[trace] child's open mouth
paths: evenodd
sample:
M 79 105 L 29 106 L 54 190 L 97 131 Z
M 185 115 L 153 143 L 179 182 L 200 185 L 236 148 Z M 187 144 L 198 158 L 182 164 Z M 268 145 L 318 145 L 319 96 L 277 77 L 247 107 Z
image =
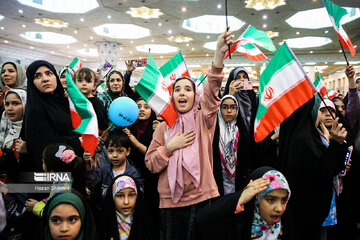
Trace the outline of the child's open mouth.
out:
M 187 102 L 185 99 L 179 99 L 178 103 L 179 103 L 180 106 L 185 106 Z
M 274 224 L 278 222 L 280 218 L 280 216 L 278 215 L 274 215 L 270 216 L 271 219 Z

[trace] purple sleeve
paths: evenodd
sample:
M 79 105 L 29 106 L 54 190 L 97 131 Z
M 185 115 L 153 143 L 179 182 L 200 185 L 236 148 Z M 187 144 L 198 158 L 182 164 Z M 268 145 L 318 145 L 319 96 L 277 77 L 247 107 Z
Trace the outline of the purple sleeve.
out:
M 348 102 L 346 108 L 346 116 L 349 122 L 351 128 L 353 127 L 359 115 L 360 111 L 360 103 L 358 94 L 358 90 L 355 88 L 350 88 L 348 94 Z

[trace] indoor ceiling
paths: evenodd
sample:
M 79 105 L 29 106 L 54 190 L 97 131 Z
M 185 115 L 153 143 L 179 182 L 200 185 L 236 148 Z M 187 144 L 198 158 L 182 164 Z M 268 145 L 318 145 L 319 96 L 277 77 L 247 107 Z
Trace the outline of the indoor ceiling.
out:
M 218 16 L 224 16 L 225 12 L 224 1 L 213 0 L 87 0 L 76 5 L 77 0 L 55 0 L 52 10 L 44 10 L 23 4 L 26 0 L 0 0 L 0 57 L 12 58 L 30 62 L 39 59 L 45 59 L 57 65 L 63 65 L 69 63 L 76 55 L 85 65 L 96 69 L 99 65 L 96 48 L 96 42 L 101 41 L 118 42 L 119 46 L 117 54 L 120 67 L 124 67 L 123 60 L 147 58 L 147 44 L 157 44 L 173 46 L 173 52 L 167 53 L 156 53 L 156 46 L 152 46 L 152 55 L 160 66 L 181 50 L 190 69 L 196 74 L 205 73 L 214 51 L 204 47 L 205 43 L 216 41 L 218 33 L 203 33 L 225 28 L 225 20 Z M 249 24 L 261 30 L 277 32 L 278 36 L 271 38 L 277 48 L 286 39 L 306 37 L 321 37 L 326 38 L 323 46 L 301 48 L 292 48 L 304 66 L 329 66 L 321 69 L 324 76 L 344 68 L 344 58 L 337 38 L 332 26 L 321 25 L 321 19 L 328 19 L 328 15 L 321 13 L 315 14 L 316 19 L 311 17 L 299 16 L 300 22 L 293 21 L 298 12 L 315 9 L 322 8 L 323 4 L 322 0 L 284 0 L 286 4 L 271 10 L 257 10 L 245 7 L 247 1 L 266 2 L 270 0 L 228 0 L 228 15 L 234 17 L 228 21 L 234 31 L 235 39 L 239 37 Z M 252 62 L 243 57 L 240 53 L 235 52 L 231 60 L 226 60 L 228 73 L 231 67 L 241 64 L 250 67 L 254 78 L 258 77 L 263 62 Z M 355 20 L 343 25 L 354 46 L 360 46 L 360 19 L 354 16 Z M 26 38 L 31 37 L 45 39 L 49 37 L 44 34 L 40 37 L 31 32 L 47 32 L 67 35 L 67 38 L 62 38 L 60 42 L 46 43 L 31 41 Z M 147 19 L 132 17 L 128 12 L 141 7 L 149 8 L 153 13 L 161 14 L 156 18 Z M 44 19 L 59 20 L 68 26 L 59 28 L 45 26 L 35 23 L 35 19 Z M 360 8 L 360 0 L 333 0 L 334 3 L 343 7 Z M 201 16 L 216 15 L 209 18 L 214 22 L 222 24 L 216 27 L 201 23 Z M 347 49 L 346 51 L 349 61 L 356 65 L 360 64 L 360 52 L 353 59 Z M 47 5 L 50 0 L 28 0 L 32 5 Z M 299 43 L 311 44 L 313 40 L 304 38 Z M 118 29 L 113 32 L 111 28 L 117 24 L 121 24 L 122 29 Z M 73 13 L 59 13 L 62 6 Z M 187 42 L 180 42 L 170 41 L 177 37 L 181 40 L 191 40 Z M 274 55 L 270 52 L 261 49 L 270 58 Z M 196 32 L 188 30 L 188 26 L 198 28 Z M 358 14 L 360 9 L 353 9 L 352 14 Z M 159 50 L 166 50 L 166 46 L 160 46 Z M 195 18 L 193 23 L 184 20 Z M 71 7 L 65 6 L 68 2 L 72 3 Z M 304 28 L 295 24 L 303 24 Z M 102 36 L 95 32 L 99 30 Z M 187 29 L 183 28 L 184 21 Z M 289 23 L 297 25 L 292 27 Z

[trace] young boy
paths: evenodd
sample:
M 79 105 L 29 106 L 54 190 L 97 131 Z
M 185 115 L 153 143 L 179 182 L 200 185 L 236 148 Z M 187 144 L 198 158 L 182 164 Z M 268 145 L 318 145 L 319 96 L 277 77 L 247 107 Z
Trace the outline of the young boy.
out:
M 121 129 L 117 128 L 110 132 L 105 142 L 105 146 L 107 150 L 108 154 L 108 159 L 111 163 L 106 165 L 99 168 L 93 169 L 88 172 L 87 181 L 87 185 L 91 193 L 90 198 L 95 201 L 99 203 L 99 201 L 104 199 L 109 188 L 111 188 L 111 183 L 115 177 L 121 174 L 127 174 L 133 176 L 139 180 L 140 180 L 140 174 L 136 168 L 130 164 L 129 160 L 127 160 L 127 157 L 130 153 L 131 149 L 130 147 L 132 144 L 129 138 Z M 143 189 L 142 183 L 139 188 Z M 88 160 L 86 164 L 90 164 Z
M 107 112 L 101 101 L 96 97 L 92 94 L 96 90 L 97 84 L 96 80 L 99 80 L 97 79 L 95 74 L 91 69 L 87 68 L 80 68 L 80 69 L 76 71 L 74 78 L 75 83 L 77 87 L 92 104 L 96 113 L 98 121 L 98 124 L 99 130 L 103 130 L 107 129 L 109 122 Z

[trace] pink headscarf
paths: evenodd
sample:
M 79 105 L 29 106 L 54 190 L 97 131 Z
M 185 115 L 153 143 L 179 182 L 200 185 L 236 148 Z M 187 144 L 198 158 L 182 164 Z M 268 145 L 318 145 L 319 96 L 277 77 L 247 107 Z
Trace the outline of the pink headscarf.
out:
M 190 179 L 197 189 L 200 183 L 200 160 L 198 140 L 197 135 L 196 136 L 193 144 L 184 148 L 174 151 L 170 158 L 167 170 L 169 185 L 170 185 L 171 195 L 173 202 L 176 203 L 180 200 L 184 190 L 184 185 L 182 167 L 183 167 L 188 171 L 190 175 Z M 194 103 L 192 108 L 189 112 L 185 113 L 179 113 L 175 107 L 179 117 L 174 124 L 169 130 L 167 141 L 168 142 L 178 133 L 182 133 L 193 130 L 196 134 L 196 116 L 200 100 L 200 93 L 194 83 L 195 89 L 195 98 Z M 174 106 L 173 91 L 172 93 L 171 100 Z

